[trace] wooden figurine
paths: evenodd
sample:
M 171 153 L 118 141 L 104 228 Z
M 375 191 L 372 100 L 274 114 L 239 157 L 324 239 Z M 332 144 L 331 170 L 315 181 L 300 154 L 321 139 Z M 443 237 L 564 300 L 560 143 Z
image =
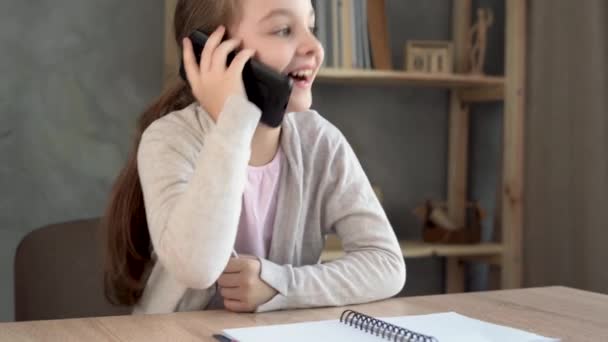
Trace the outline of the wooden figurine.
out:
M 470 72 L 474 74 L 482 74 L 484 68 L 486 55 L 488 31 L 494 22 L 494 15 L 491 9 L 487 8 L 479 8 L 477 11 L 477 22 L 472 27 L 469 34 L 469 38 L 471 46 L 469 53 L 469 62 Z
M 451 73 L 453 70 L 453 46 L 451 42 L 445 41 L 409 41 L 406 45 L 405 50 L 406 62 L 405 60 L 406 70 L 412 72 L 439 73 Z
M 414 210 L 414 213 L 422 223 L 423 227 L 423 241 L 431 243 L 462 244 L 472 244 L 481 242 L 481 223 L 485 215 L 483 211 L 477 203 L 469 203 L 467 209 L 468 223 L 466 227 L 459 227 L 450 220 L 448 213 L 446 203 L 438 203 L 430 201 L 426 201 L 425 203 Z

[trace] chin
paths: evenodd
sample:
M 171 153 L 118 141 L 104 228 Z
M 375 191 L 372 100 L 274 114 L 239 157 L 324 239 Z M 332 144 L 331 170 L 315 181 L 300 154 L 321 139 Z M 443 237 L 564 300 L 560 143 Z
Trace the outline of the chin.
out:
M 291 97 L 286 110 L 287 113 L 294 112 L 301 112 L 306 111 L 310 109 L 312 104 L 312 96 L 309 94 L 303 95 L 305 94 L 301 94 L 295 95 L 294 93 Z

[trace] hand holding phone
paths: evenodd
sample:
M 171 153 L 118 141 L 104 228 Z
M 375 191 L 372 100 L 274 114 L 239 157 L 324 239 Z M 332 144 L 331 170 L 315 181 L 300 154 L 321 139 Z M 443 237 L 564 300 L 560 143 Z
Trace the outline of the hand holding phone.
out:
M 253 56 L 254 51 L 248 50 L 241 51 L 233 60 L 229 68 L 227 66 L 228 55 L 236 49 L 240 43 L 236 40 L 222 41 L 225 29 L 221 26 L 210 36 L 204 49 L 198 51 L 193 41 L 189 39 L 184 39 L 184 53 L 181 71 L 182 75 L 190 84 L 194 96 L 200 104 L 216 122 L 228 97 L 232 95 L 246 96 L 241 74 L 246 62 Z
M 232 93 L 241 93 L 242 89 L 249 100 L 258 106 L 262 112 L 261 122 L 273 127 L 278 127 L 283 120 L 292 90 L 293 82 L 287 75 L 283 75 L 260 62 L 251 58 L 254 53 L 250 50 L 235 51 L 241 42 L 233 39 L 223 40 L 226 28 L 220 27 L 208 37 L 204 32 L 196 31 L 190 35 L 190 43 L 184 43 L 184 57 L 180 71 L 181 78 L 189 81 L 199 103 L 217 120 L 227 97 Z

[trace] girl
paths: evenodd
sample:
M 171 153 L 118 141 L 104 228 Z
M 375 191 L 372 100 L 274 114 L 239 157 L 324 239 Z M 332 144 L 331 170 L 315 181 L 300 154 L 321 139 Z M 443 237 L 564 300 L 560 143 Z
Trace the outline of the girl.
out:
M 181 82 L 149 108 L 139 120 L 135 149 L 115 185 L 106 217 L 108 255 L 105 273 L 106 296 L 116 303 L 135 306 L 134 313 L 154 313 L 221 308 L 237 312 L 255 312 L 323 306 L 339 306 L 383 299 L 397 294 L 405 282 L 405 266 L 396 237 L 352 149 L 339 131 L 310 108 L 312 100 L 311 87 L 324 57 L 323 49 L 313 33 L 314 13 L 310 0 L 179 0 L 175 14 L 176 38 L 182 48 L 188 82 Z M 254 55 L 260 61 L 294 79 L 295 84 L 283 122 L 277 129 L 260 123 L 261 111 L 246 98 L 241 73 L 246 61 Z M 338 234 L 346 254 L 342 259 L 322 264 L 318 263 L 327 234 Z M 196 64 L 190 40 L 184 38 L 197 29 L 212 33 L 203 51 L 200 65 Z M 238 48 L 242 48 L 230 65 L 226 66 L 227 55 Z M 225 33 L 233 38 L 222 42 Z

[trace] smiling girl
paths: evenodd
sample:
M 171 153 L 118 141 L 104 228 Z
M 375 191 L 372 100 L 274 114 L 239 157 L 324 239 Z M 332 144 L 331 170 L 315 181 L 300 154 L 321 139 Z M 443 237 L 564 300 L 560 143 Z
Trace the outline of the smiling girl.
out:
M 310 108 L 312 103 L 311 88 L 324 58 L 324 50 L 313 33 L 315 18 L 310 0 L 180 0 L 177 5 L 174 26 L 177 40 L 181 48 L 188 81 L 180 83 L 158 99 L 140 118 L 133 152 L 115 184 L 105 220 L 107 252 L 105 279 L 106 296 L 115 303 L 134 306 L 134 313 L 161 313 L 221 308 L 238 312 L 260 312 L 273 310 L 356 304 L 388 298 L 401 290 L 405 281 L 405 266 L 396 236 L 356 156 L 340 131 Z M 294 86 L 282 125 L 274 128 L 260 122 L 261 111 L 247 99 L 242 80 L 242 68 L 250 58 L 255 58 L 279 72 L 293 78 Z M 328 234 L 338 234 L 346 255 L 328 263 L 318 263 Z M 211 33 L 198 66 L 188 36 L 196 29 Z M 237 49 L 237 55 L 230 65 L 226 65 L 227 54 Z

